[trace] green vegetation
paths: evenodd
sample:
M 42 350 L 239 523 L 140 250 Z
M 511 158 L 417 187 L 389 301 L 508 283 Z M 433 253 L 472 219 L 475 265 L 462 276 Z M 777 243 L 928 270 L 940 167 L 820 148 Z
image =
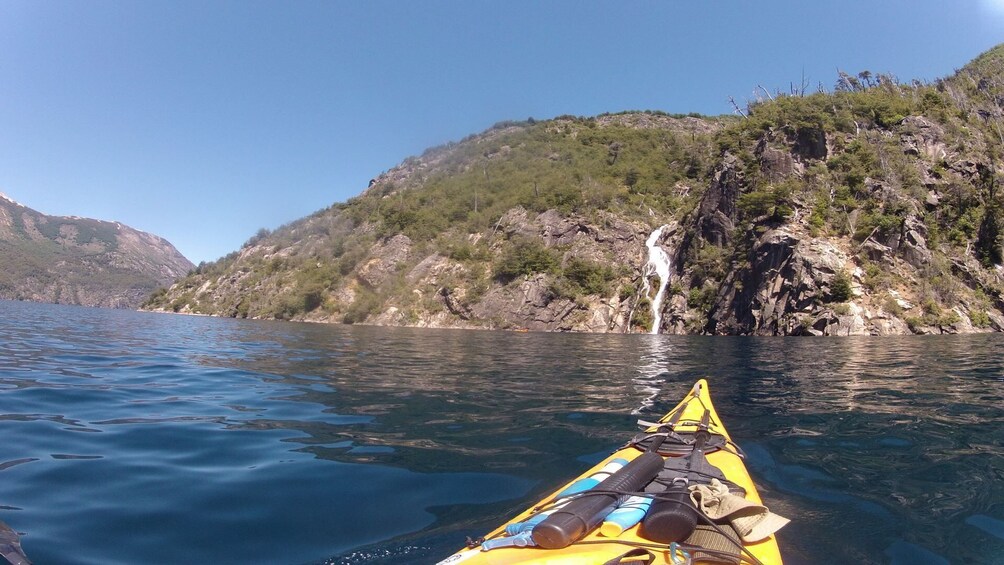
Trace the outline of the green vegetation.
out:
M 631 323 L 633 331 L 644 331 L 646 332 L 650 330 L 654 321 L 651 311 L 651 302 L 648 297 L 642 296 L 635 307 L 632 318 Z
M 791 198 L 793 190 L 793 183 L 787 182 L 776 185 L 766 185 L 760 189 L 739 195 L 738 206 L 741 217 L 752 219 L 769 216 L 772 221 L 780 222 L 790 217 L 793 212 Z
M 151 305 L 242 317 L 315 318 L 361 323 L 394 307 L 400 319 L 416 323 L 448 309 L 455 313 L 502 292 L 517 292 L 516 280 L 547 285 L 548 294 L 582 305 L 617 295 L 621 304 L 634 304 L 632 326 L 650 329 L 647 298 L 638 296 L 638 264 L 622 248 L 597 236 L 587 253 L 560 233 L 537 231 L 539 214 L 580 221 L 582 234 L 620 224 L 640 232 L 639 226 L 676 222 L 682 243 L 672 294 L 686 297 L 689 328 L 701 331 L 715 311 L 720 288 L 746 301 L 756 293 L 741 291 L 751 277 L 777 276 L 773 269 L 788 258 L 775 256 L 769 270 L 758 264 L 763 234 L 776 229 L 802 241 L 828 237 L 860 276 L 864 299 L 894 315 L 907 315 L 891 295 L 893 288 L 924 307 L 912 327 L 950 324 L 957 309 L 985 328 L 996 302 L 976 303 L 972 295 L 981 289 L 998 299 L 988 268 L 1003 263 L 1004 203 L 998 187 L 998 163 L 1004 163 L 1004 122 L 998 103 L 1004 95 L 1004 46 L 985 54 L 952 77 L 932 83 L 903 84 L 887 74 L 840 73 L 833 91 L 772 96 L 753 103 L 736 117 L 672 116 L 656 111 L 501 122 L 480 134 L 430 150 L 377 177 L 361 195 L 274 230 L 260 229 L 239 252 L 198 267 L 175 290 L 150 297 Z M 825 293 L 811 307 L 851 312 L 851 273 L 840 271 L 827 283 L 815 280 Z M 698 206 L 712 185 L 715 243 L 702 239 Z M 500 313 L 470 322 L 508 328 L 513 322 Z M 976 257 L 985 270 L 974 274 L 964 260 Z M 100 234 L 79 232 L 80 240 L 100 241 Z
M 922 316 L 907 316 L 905 320 L 911 330 L 916 333 L 925 327 L 941 327 L 950 326 L 960 321 L 960 318 L 954 310 L 944 310 L 934 299 L 928 299 L 922 304 Z
M 527 276 L 538 273 L 550 273 L 556 270 L 560 262 L 560 257 L 552 250 L 545 247 L 543 243 L 536 239 L 521 238 L 516 240 L 502 252 L 493 268 L 496 279 L 502 282 L 508 282 L 522 276 Z
M 375 313 L 379 310 L 381 303 L 380 299 L 375 293 L 363 291 L 351 304 L 346 311 L 342 320 L 345 324 L 353 324 L 365 321 L 368 316 Z
M 563 275 L 573 286 L 577 294 L 607 295 L 610 291 L 610 285 L 616 278 L 616 274 L 612 268 L 592 261 L 575 258 L 571 258 L 563 269 Z
M 976 256 L 985 266 L 1000 265 L 1004 260 L 1004 255 L 1002 255 L 1002 211 L 1003 207 L 998 194 L 998 182 L 993 171 L 985 167 L 979 170 L 980 176 L 980 184 L 985 195 L 985 202 L 983 216 L 979 226 L 976 244 Z
M 356 223 L 370 222 L 378 225 L 381 237 L 401 233 L 417 241 L 427 241 L 444 232 L 471 233 L 487 231 L 506 211 L 518 205 L 536 214 L 552 208 L 564 213 L 591 213 L 596 210 L 615 210 L 620 213 L 637 214 L 639 205 L 670 215 L 682 207 L 693 206 L 695 201 L 682 197 L 676 183 L 705 179 L 712 155 L 709 135 L 683 134 L 660 128 L 635 128 L 613 122 L 598 128 L 596 118 L 565 117 L 546 122 L 513 122 L 484 134 L 483 138 L 427 151 L 424 157 L 438 159 L 438 166 L 427 174 L 410 176 L 407 181 L 380 181 L 365 194 L 350 201 L 347 211 Z
M 689 308 L 695 309 L 705 315 L 709 312 L 713 305 L 718 291 L 717 286 L 711 285 L 706 285 L 701 287 L 695 287 L 690 289 L 687 295 L 687 304 Z

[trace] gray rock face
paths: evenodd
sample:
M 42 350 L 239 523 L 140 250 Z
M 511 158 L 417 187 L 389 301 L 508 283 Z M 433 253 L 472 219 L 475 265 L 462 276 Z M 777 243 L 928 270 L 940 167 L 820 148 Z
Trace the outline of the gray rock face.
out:
M 771 147 L 764 142 L 757 147 L 757 155 L 760 161 L 760 166 L 766 177 L 770 182 L 778 182 L 793 175 L 796 171 L 796 163 L 791 153 L 780 149 Z
M 824 311 L 819 306 L 829 292 L 829 287 L 837 273 L 843 271 L 848 259 L 844 253 L 826 240 L 800 239 L 784 227 L 766 232 L 754 245 L 748 267 L 730 272 L 723 284 L 709 318 L 708 331 L 714 334 L 779 335 L 798 333 L 799 313 L 813 317 L 810 327 L 819 331 L 829 325 L 830 316 L 818 316 Z
M 735 226 L 738 197 L 741 191 L 743 179 L 741 164 L 738 159 L 730 154 L 726 154 L 715 171 L 711 185 L 705 193 L 701 201 L 698 212 L 697 228 L 701 237 L 715 245 L 720 247 L 728 243 Z
M 900 136 L 901 144 L 905 153 L 912 155 L 925 157 L 930 160 L 942 160 L 948 158 L 948 151 L 944 141 L 945 135 L 941 126 L 922 116 L 907 116 L 901 123 L 902 132 Z
M 807 127 L 803 127 L 798 129 L 794 136 L 792 147 L 793 153 L 803 159 L 810 159 L 819 160 L 826 159 L 829 153 L 827 143 L 826 134 L 821 128 Z
M 358 278 L 372 288 L 376 288 L 388 280 L 395 272 L 397 266 L 407 260 L 412 244 L 411 239 L 403 235 L 396 235 L 376 247 L 372 253 L 372 258 L 358 269 Z
M 527 210 L 522 207 L 517 207 L 509 210 L 502 216 L 497 224 L 496 229 L 508 237 L 518 236 L 531 237 L 535 235 L 535 231 L 530 222 Z
M 931 253 L 927 246 L 925 236 L 927 232 L 926 226 L 919 220 L 914 217 L 910 217 L 904 224 L 900 247 L 904 258 L 907 262 L 917 268 L 919 268 L 931 263 Z
M 595 239 L 595 230 L 580 218 L 564 216 L 557 211 L 552 209 L 540 214 L 536 220 L 540 227 L 540 236 L 547 246 L 571 244 L 580 234 L 588 239 Z
M 447 287 L 441 287 L 438 292 L 438 296 L 442 299 L 444 306 L 448 309 L 450 313 L 465 321 L 469 321 L 472 317 L 472 313 L 469 307 L 461 300 L 456 291 Z
M 550 289 L 550 278 L 546 275 L 538 274 L 509 285 L 492 289 L 480 302 L 469 309 L 478 318 L 492 320 L 494 325 L 505 328 L 526 329 L 536 331 L 570 331 L 576 323 L 569 316 L 580 307 L 573 301 L 565 298 L 557 298 Z

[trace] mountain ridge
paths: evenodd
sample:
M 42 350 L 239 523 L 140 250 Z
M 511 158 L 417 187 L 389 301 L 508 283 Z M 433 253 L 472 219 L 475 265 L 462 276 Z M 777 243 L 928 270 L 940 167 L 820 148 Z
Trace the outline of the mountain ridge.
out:
M 155 288 L 171 283 L 191 270 L 194 265 L 186 259 L 164 238 L 132 228 L 119 222 L 98 220 L 76 216 L 50 216 L 29 208 L 5 194 L 0 193 L 0 263 L 6 267 L 0 275 L 0 299 L 21 300 L 118 308 L 136 308 Z
M 500 123 L 482 133 L 426 151 L 375 177 L 360 195 L 273 230 L 261 230 L 239 250 L 215 262 L 202 264 L 186 278 L 150 297 L 144 308 L 225 316 L 417 326 L 612 332 L 641 331 L 743 335 L 844 335 L 1004 331 L 999 175 L 1004 152 L 1004 46 L 997 46 L 944 80 L 903 84 L 888 75 L 840 73 L 833 92 L 779 94 L 751 103 L 741 116 L 672 115 L 649 111 Z M 658 284 L 650 285 L 646 239 L 663 225 L 656 242 L 670 257 L 671 276 L 662 309 L 650 312 Z

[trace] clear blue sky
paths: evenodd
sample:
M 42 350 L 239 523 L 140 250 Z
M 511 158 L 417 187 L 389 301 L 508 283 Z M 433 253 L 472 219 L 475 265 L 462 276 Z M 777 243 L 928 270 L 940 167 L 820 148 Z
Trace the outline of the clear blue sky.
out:
M 730 113 L 729 96 L 748 101 L 757 85 L 783 90 L 803 77 L 832 88 L 837 69 L 891 73 L 903 80 L 941 78 L 1004 39 L 1004 0 L 610 1 L 296 1 L 1 1 L 0 6 L 0 191 L 41 212 L 114 220 L 166 237 L 194 262 L 215 259 L 236 249 L 260 227 L 273 228 L 360 193 L 371 178 L 431 146 L 459 139 L 507 119 L 548 118 L 563 114 L 587 115 L 631 109 L 656 109 L 671 112 Z

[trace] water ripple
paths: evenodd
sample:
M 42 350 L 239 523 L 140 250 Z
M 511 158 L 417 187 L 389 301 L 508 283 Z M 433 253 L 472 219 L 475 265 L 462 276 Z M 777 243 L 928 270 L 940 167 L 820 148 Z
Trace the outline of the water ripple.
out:
M 718 410 L 735 438 L 747 447 L 751 469 L 769 506 L 795 519 L 779 538 L 788 562 L 870 562 L 946 555 L 959 562 L 991 562 L 1004 551 L 998 528 L 1004 519 L 1004 366 L 1001 336 L 813 340 L 652 336 L 554 335 L 345 327 L 213 319 L 0 302 L 0 455 L 0 518 L 25 534 L 24 547 L 36 562 L 113 563 L 158 562 L 287 562 L 434 561 L 452 552 L 466 535 L 478 535 L 613 448 L 633 432 L 635 417 L 656 418 L 672 406 L 696 378 L 709 377 Z

